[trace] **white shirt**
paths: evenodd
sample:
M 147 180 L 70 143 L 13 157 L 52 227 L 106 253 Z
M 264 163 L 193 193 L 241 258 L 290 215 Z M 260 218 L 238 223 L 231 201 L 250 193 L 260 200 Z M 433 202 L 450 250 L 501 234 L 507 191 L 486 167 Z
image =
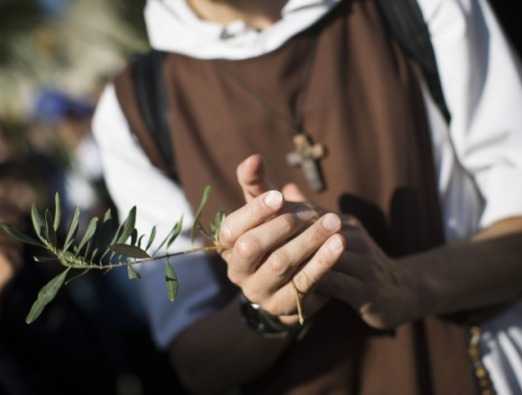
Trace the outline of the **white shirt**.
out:
M 446 236 L 448 240 L 468 238 L 482 228 L 509 217 L 522 215 L 522 83 L 519 63 L 507 42 L 486 0 L 418 0 L 430 32 L 438 64 L 443 89 L 452 117 L 449 128 L 424 87 L 423 91 L 434 143 L 434 156 L 443 211 Z M 279 21 L 265 31 L 255 31 L 239 21 L 226 26 L 200 20 L 183 0 L 149 0 L 145 12 L 150 42 L 154 48 L 203 59 L 221 58 L 242 59 L 261 56 L 282 46 L 288 39 L 313 24 L 331 10 L 339 0 L 288 0 Z M 122 217 L 136 204 L 139 208 L 137 227 L 145 234 L 156 224 L 160 234 L 166 234 L 176 219 L 184 213 L 187 230 L 191 226 L 192 214 L 182 190 L 151 164 L 133 137 L 116 99 L 114 89 L 110 85 L 103 95 L 94 120 L 94 131 L 100 146 L 108 187 Z M 220 283 L 215 280 L 207 263 L 193 261 L 206 259 L 201 256 L 180 258 L 175 264 L 181 284 L 178 299 L 170 305 L 164 291 L 162 265 L 148 265 L 143 276 L 142 291 L 150 315 L 155 341 L 165 348 L 177 334 L 197 319 L 222 306 Z M 489 371 L 498 393 L 504 395 L 522 394 L 522 302 L 482 326 L 483 361 Z M 182 238 L 174 244 L 178 250 L 188 248 L 191 242 Z

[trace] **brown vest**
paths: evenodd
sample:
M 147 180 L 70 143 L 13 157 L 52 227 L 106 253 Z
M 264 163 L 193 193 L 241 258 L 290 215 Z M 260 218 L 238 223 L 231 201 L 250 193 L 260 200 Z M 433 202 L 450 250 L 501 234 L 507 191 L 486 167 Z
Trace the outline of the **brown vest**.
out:
M 198 204 L 203 186 L 210 184 L 214 191 L 207 213 L 215 213 L 219 208 L 229 212 L 244 204 L 235 174 L 236 165 L 253 152 L 265 157 L 267 176 L 279 186 L 293 180 L 303 189 L 313 202 L 327 209 L 356 216 L 385 251 L 394 258 L 425 250 L 444 243 L 430 135 L 415 70 L 398 47 L 388 39 L 373 0 L 346 0 L 319 23 L 291 39 L 282 48 L 257 58 L 237 61 L 197 59 L 170 53 L 163 64 L 169 102 L 168 122 L 172 133 L 178 173 L 184 190 L 193 207 Z M 370 330 L 348 306 L 333 302 L 317 316 L 309 333 L 282 356 L 271 371 L 250 386 L 248 393 L 281 394 L 372 394 L 431 395 L 471 394 L 476 392 L 466 348 L 467 342 L 465 329 L 436 317 L 405 325 L 390 333 Z M 300 113 L 303 127 L 314 140 L 328 146 L 328 156 L 321 163 L 327 190 L 318 194 L 310 190 L 300 170 L 286 165 L 286 156 L 293 148 L 290 119 Z M 172 169 L 167 168 L 140 115 L 132 86 L 130 66 L 116 81 L 116 90 L 121 105 L 134 133 L 152 162 L 168 174 Z

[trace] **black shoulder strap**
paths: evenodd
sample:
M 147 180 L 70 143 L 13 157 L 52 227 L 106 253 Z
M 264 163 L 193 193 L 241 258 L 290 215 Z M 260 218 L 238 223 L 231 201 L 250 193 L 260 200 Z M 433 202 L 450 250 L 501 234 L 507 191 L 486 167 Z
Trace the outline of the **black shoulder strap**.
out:
M 416 0 L 378 0 L 377 2 L 389 30 L 395 39 L 409 57 L 419 65 L 421 69 L 433 99 L 448 123 L 451 121 L 451 116 L 445 100 L 429 31 L 420 8 Z
M 137 103 L 146 127 L 154 140 L 165 162 L 175 175 L 175 160 L 171 138 L 171 131 L 166 116 L 168 109 L 168 104 L 165 89 L 165 84 L 163 70 L 163 65 L 164 53 L 160 51 L 152 50 L 147 53 L 137 56 L 134 60 L 132 68 L 132 77 Z

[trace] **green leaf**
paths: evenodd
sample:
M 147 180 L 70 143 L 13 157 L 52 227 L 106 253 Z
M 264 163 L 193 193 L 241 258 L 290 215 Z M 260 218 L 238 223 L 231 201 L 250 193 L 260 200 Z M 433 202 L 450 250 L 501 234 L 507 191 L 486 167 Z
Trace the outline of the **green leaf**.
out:
M 128 278 L 131 280 L 141 279 L 141 275 L 135 270 L 131 264 L 130 263 L 127 267 L 128 274 Z
M 30 324 L 36 320 L 41 314 L 45 308 L 55 297 L 60 289 L 63 285 L 65 281 L 70 268 L 68 268 L 60 274 L 56 276 L 43 287 L 39 292 L 36 300 L 33 304 L 26 318 L 25 323 Z
M 38 241 L 22 233 L 13 227 L 10 226 L 6 224 L 0 224 L 0 229 L 7 234 L 7 235 L 16 240 L 23 243 L 41 247 L 43 247 L 43 245 Z
M 77 207 L 75 210 L 73 217 L 70 224 L 64 244 L 64 247 L 63 252 L 67 251 L 74 242 L 74 237 L 76 232 L 78 228 L 80 216 L 80 209 Z
M 165 245 L 173 236 L 176 232 L 178 227 L 179 221 L 175 224 L 166 236 L 158 246 L 154 255 L 160 251 Z
M 83 237 L 79 245 L 78 246 L 77 252 L 79 253 L 88 241 L 91 240 L 94 235 L 96 231 L 98 221 L 98 217 L 93 217 L 90 221 Z
M 137 243 L 136 246 L 141 249 L 141 248 L 143 241 L 143 240 L 145 236 L 143 233 L 139 238 Z
M 171 265 L 170 263 L 165 263 L 165 281 L 167 289 L 168 297 L 169 301 L 172 302 L 176 299 L 178 288 L 179 282 L 178 284 L 178 279 L 176 273 L 174 269 Z
M 86 261 L 87 261 L 88 258 L 91 251 L 93 244 L 91 239 L 89 242 L 88 241 L 83 254 L 82 254 Z
M 219 242 L 219 235 L 221 227 L 225 219 L 225 213 L 219 210 L 210 226 L 212 237 L 215 242 Z
M 31 218 L 34 230 L 36 234 L 40 240 L 44 241 L 44 236 L 43 238 L 42 232 L 43 220 L 38 210 L 34 204 L 33 205 L 31 209 Z
M 49 209 L 45 210 L 44 218 L 44 222 L 43 229 L 42 229 L 44 237 L 52 244 L 50 245 L 56 246 L 57 237 L 53 227 L 52 216 L 52 215 Z
M 206 206 L 209 196 L 211 192 L 211 187 L 207 185 L 204 190 L 203 193 L 199 206 L 195 214 L 194 223 L 192 230 L 191 236 L 193 243 L 196 238 L 198 229 L 201 225 L 200 224 L 200 218 L 204 208 Z
M 167 243 L 167 249 L 170 247 L 177 238 L 181 232 L 183 227 L 183 215 L 178 222 L 176 224 L 173 229 L 172 234 L 169 239 Z
M 110 249 L 119 254 L 130 258 L 143 259 L 151 258 L 151 256 L 145 251 L 135 246 L 123 244 L 115 244 L 110 247 Z
M 93 263 L 96 256 L 99 250 L 98 248 L 95 248 L 92 253 L 90 258 L 89 261 L 92 264 Z
M 136 246 L 138 235 L 138 233 L 136 229 L 133 229 L 132 233 L 131 234 L 131 245 Z
M 147 245 L 145 249 L 146 250 L 148 251 L 151 247 L 155 239 L 156 235 L 156 230 L 157 232 L 156 226 L 153 226 L 148 240 Z
M 122 231 L 118 238 L 116 242 L 119 244 L 124 243 L 126 242 L 129 237 L 132 233 L 135 227 L 136 215 L 136 207 L 134 206 L 130 211 L 127 218 L 124 222 L 121 227 Z
M 53 228 L 56 233 L 58 231 L 61 220 L 61 207 L 60 196 L 58 192 L 56 192 L 55 195 L 55 204 L 54 211 Z
M 112 214 L 111 209 L 108 209 L 105 213 L 103 219 L 103 223 L 104 223 L 112 219 Z

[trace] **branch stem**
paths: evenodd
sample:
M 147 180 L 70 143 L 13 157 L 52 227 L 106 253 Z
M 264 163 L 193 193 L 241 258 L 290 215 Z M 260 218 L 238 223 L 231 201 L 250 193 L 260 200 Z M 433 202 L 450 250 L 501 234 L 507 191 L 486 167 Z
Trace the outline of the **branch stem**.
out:
M 111 264 L 103 265 L 96 265 L 92 264 L 86 265 L 82 263 L 70 263 L 63 259 L 58 256 L 61 264 L 66 267 L 74 269 L 95 270 L 109 270 L 117 268 L 124 267 L 131 265 L 144 263 L 148 263 L 162 259 L 169 259 L 173 257 L 192 254 L 202 252 L 210 252 L 219 251 L 220 246 L 216 245 L 209 246 L 199 247 L 188 250 L 159 256 L 155 256 L 150 258 L 138 259 L 134 262 L 123 262 Z

